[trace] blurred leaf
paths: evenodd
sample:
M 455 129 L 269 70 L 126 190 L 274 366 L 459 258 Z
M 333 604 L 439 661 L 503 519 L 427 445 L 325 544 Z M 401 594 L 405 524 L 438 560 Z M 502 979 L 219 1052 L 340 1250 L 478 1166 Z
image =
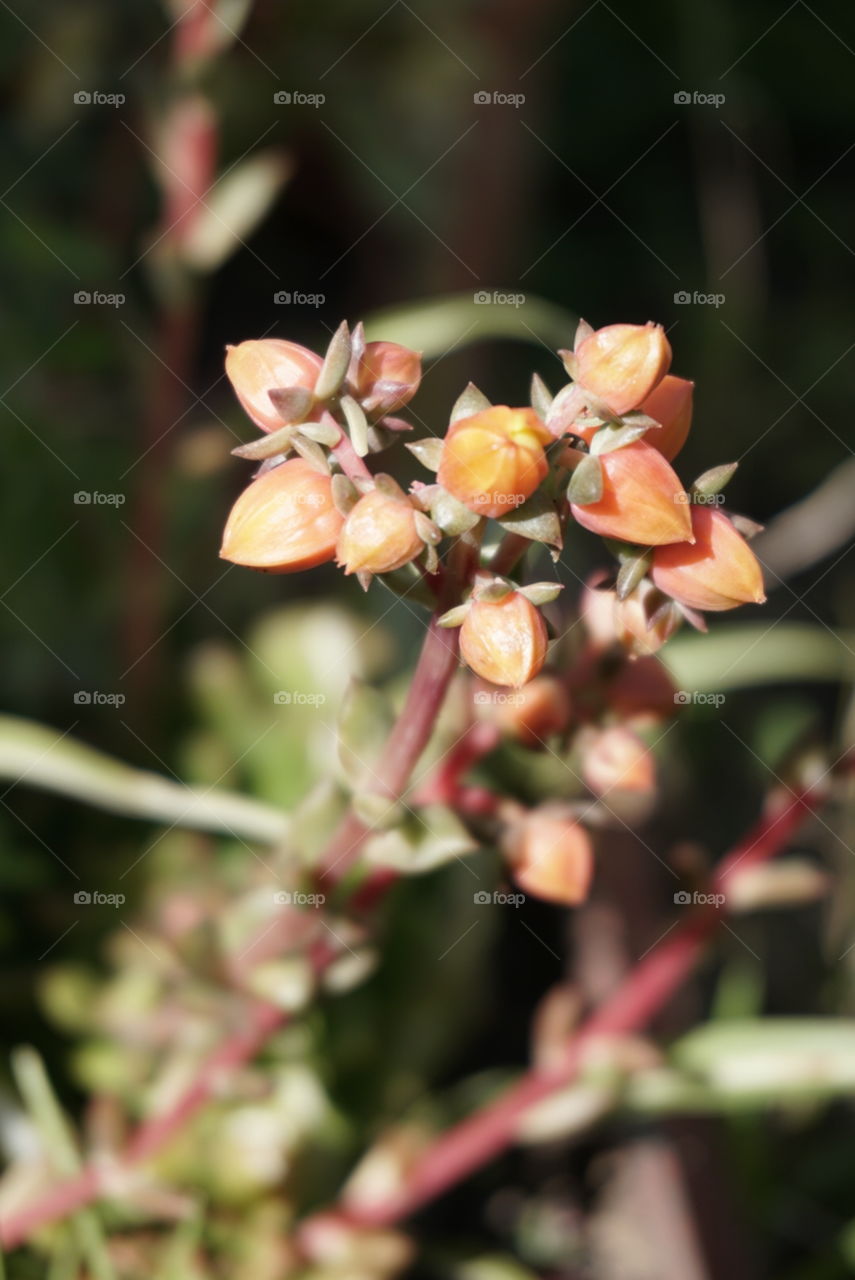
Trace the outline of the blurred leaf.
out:
M 291 162 L 280 152 L 259 152 L 239 164 L 213 187 L 188 230 L 182 244 L 184 258 L 190 266 L 201 272 L 215 272 L 247 238 L 268 213 L 292 171 Z
M 543 299 L 531 295 L 521 307 L 475 303 L 474 294 L 466 293 L 427 300 L 417 304 L 387 309 L 373 314 L 364 322 L 368 340 L 391 340 L 421 351 L 426 358 L 437 357 L 475 342 L 487 339 L 506 338 L 556 347 L 567 340 L 567 335 L 575 328 L 575 319 L 569 312 Z
M 836 681 L 851 679 L 855 672 L 855 634 L 844 632 L 838 636 L 822 628 L 808 624 L 780 622 L 713 627 L 707 635 L 686 635 L 674 638 L 660 655 L 672 674 L 678 687 L 697 690 L 719 690 L 775 682 L 809 680 Z
M 288 832 L 288 818 L 283 812 L 253 799 L 225 791 L 196 789 L 117 761 L 49 727 L 14 717 L 0 717 L 0 778 L 60 794 L 124 815 L 201 830 L 237 834 L 240 838 L 277 844 Z

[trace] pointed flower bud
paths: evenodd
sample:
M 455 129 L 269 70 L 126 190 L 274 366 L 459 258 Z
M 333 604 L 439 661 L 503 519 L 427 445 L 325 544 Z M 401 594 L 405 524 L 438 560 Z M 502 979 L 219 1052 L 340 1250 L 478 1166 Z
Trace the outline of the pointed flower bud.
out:
M 641 411 L 660 424 L 660 429 L 647 432 L 645 439 L 670 462 L 679 453 L 686 441 L 692 423 L 694 385 L 692 381 L 668 374 L 641 404 Z
M 512 865 L 514 880 L 524 892 L 540 899 L 567 906 L 577 905 L 587 899 L 594 868 L 592 842 L 585 828 L 568 813 L 556 806 L 544 806 L 530 812 L 509 831 L 506 848 Z
M 688 496 L 674 471 L 657 450 L 641 440 L 602 455 L 598 459 L 602 469 L 603 492 L 599 501 L 583 505 L 571 504 L 571 511 L 579 524 L 593 532 L 613 539 L 650 546 L 684 542 L 692 538 L 692 526 Z
M 521 687 L 539 673 L 545 661 L 548 644 L 546 627 L 539 610 L 517 591 L 510 590 L 500 599 L 478 598 L 476 593 L 470 604 L 461 628 L 460 643 L 461 654 L 469 667 L 486 681 L 499 686 Z
M 482 686 L 474 695 L 475 710 L 479 718 L 495 725 L 503 735 L 518 742 L 523 746 L 532 749 L 545 747 L 547 740 L 567 727 L 571 712 L 569 696 L 563 683 L 554 675 L 540 674 L 512 694 Z
M 670 345 L 661 326 L 650 323 L 643 325 L 616 324 L 597 330 L 581 342 L 575 352 L 577 382 L 608 406 L 614 414 L 621 415 L 640 406 L 666 374 L 670 366 L 672 354 Z
M 332 560 L 343 520 L 333 501 L 331 477 L 319 472 L 298 456 L 259 476 L 242 493 L 232 508 L 225 528 L 220 556 L 234 563 L 275 573 L 294 572 Z
M 380 574 L 390 572 L 408 563 L 424 549 L 424 543 L 417 526 L 417 504 L 390 480 L 382 487 L 378 486 L 360 498 L 348 514 L 338 540 L 336 555 L 337 561 L 347 574 L 358 573 Z
M 623 726 L 612 726 L 598 733 L 583 747 L 582 772 L 585 782 L 594 793 L 601 796 L 613 790 L 619 790 L 647 793 L 653 790 L 655 785 L 655 767 L 652 755 L 641 738 L 631 730 Z
M 744 603 L 763 603 L 765 599 L 762 571 L 759 562 L 748 544 L 724 513 L 709 505 L 695 505 L 691 509 L 695 543 L 656 548 L 650 577 L 661 591 L 689 608 L 702 611 L 722 611 L 734 608 Z
M 417 392 L 421 378 L 421 354 L 394 342 L 379 341 L 367 343 L 357 362 L 355 385 L 356 397 L 368 412 L 391 413 L 404 407 Z
M 278 430 L 283 424 L 283 418 L 273 405 L 269 393 L 275 390 L 299 387 L 311 391 L 314 387 L 323 364 L 321 357 L 296 343 L 278 339 L 247 340 L 235 346 L 228 346 L 225 367 L 227 375 L 242 406 L 254 423 L 264 431 Z
M 521 504 L 536 490 L 547 474 L 549 468 L 543 446 L 551 442 L 552 436 L 533 410 L 495 406 L 458 421 L 451 426 L 445 438 L 437 476 L 438 483 L 473 511 L 483 516 L 500 518 Z

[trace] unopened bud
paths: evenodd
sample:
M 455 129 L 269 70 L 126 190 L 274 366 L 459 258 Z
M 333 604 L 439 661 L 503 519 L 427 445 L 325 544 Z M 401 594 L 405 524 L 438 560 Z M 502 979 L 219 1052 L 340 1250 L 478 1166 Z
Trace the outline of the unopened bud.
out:
M 579 904 L 587 898 L 594 869 L 592 843 L 586 830 L 578 821 L 558 808 L 544 807 L 530 812 L 511 828 L 507 841 L 507 850 L 512 866 L 515 881 L 525 893 L 555 903 L 570 906 Z
M 512 695 L 496 695 L 496 691 L 478 690 L 475 695 L 476 710 L 480 718 L 489 720 L 506 736 L 529 748 L 545 747 L 547 740 L 567 727 L 571 711 L 569 695 L 563 683 L 555 675 L 541 674 L 530 681 Z
M 678 609 L 646 579 L 632 593 L 622 600 L 615 597 L 613 611 L 615 632 L 618 642 L 629 652 L 635 655 L 646 655 L 656 653 L 681 625 L 682 617 Z
M 662 454 L 645 442 L 640 440 L 602 455 L 598 458 L 602 471 L 602 496 L 597 502 L 570 505 L 576 521 L 585 528 L 604 537 L 650 546 L 684 542 L 692 538 L 692 524 L 688 497 L 679 479 Z
M 225 367 L 227 375 L 242 406 L 254 423 L 264 431 L 276 430 L 283 425 L 283 418 L 274 406 L 269 393 L 276 390 L 296 387 L 313 390 L 323 363 L 321 357 L 296 343 L 278 339 L 247 340 L 235 346 L 228 346 Z
M 629 729 L 622 726 L 613 726 L 595 734 L 583 745 L 582 762 L 582 774 L 587 785 L 596 795 L 604 795 L 612 790 L 648 793 L 655 788 L 655 767 L 653 757 L 641 738 Z
M 276 573 L 294 572 L 332 560 L 343 520 L 333 501 L 330 477 L 319 472 L 298 456 L 259 476 L 242 493 L 232 508 L 225 528 L 220 556 L 234 563 Z
M 643 325 L 616 324 L 598 330 L 582 341 L 575 352 L 577 380 L 584 388 L 606 404 L 614 414 L 621 415 L 640 406 L 666 374 L 670 366 L 672 354 L 670 345 L 661 326 L 650 323 Z
M 499 686 L 521 687 L 539 673 L 545 661 L 548 644 L 546 627 L 540 612 L 519 592 L 510 590 L 502 599 L 492 600 L 473 598 L 462 625 L 460 639 L 461 654 L 470 668 L 485 680 Z
M 692 381 L 668 374 L 641 404 L 641 411 L 660 424 L 660 429 L 647 432 L 645 439 L 669 461 L 679 453 L 686 441 L 692 423 L 694 385 Z
M 347 574 L 363 572 L 377 574 L 390 572 L 407 564 L 424 549 L 424 543 L 419 533 L 416 520 L 417 509 L 414 501 L 400 490 L 395 491 L 390 487 L 377 487 L 359 499 L 347 516 L 338 541 L 337 561 Z
M 734 608 L 744 603 L 764 603 L 765 597 L 762 570 L 755 554 L 724 513 L 711 506 L 695 505 L 691 509 L 695 541 L 693 545 L 658 547 L 654 553 L 651 574 L 654 583 L 661 591 L 689 608 L 704 611 L 722 611 Z
M 498 518 L 507 515 L 533 493 L 547 475 L 548 465 L 544 447 L 553 438 L 533 410 L 496 406 L 453 423 L 445 438 L 437 477 L 438 483 L 478 515 Z
M 404 407 L 415 395 L 421 382 L 421 354 L 394 342 L 379 341 L 367 343 L 358 361 L 356 376 L 356 397 L 367 411 L 373 413 L 391 413 Z

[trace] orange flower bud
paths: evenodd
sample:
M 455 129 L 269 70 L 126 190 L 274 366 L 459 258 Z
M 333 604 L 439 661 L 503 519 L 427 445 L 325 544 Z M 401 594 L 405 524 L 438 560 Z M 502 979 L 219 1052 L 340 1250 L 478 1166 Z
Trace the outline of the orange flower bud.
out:
M 336 555 L 337 561 L 347 574 L 362 572 L 379 574 L 393 571 L 408 563 L 423 550 L 424 544 L 416 526 L 416 507 L 413 501 L 401 491 L 400 496 L 381 488 L 375 488 L 359 499 L 346 518 L 338 540 Z
M 682 616 L 672 603 L 659 614 L 659 605 L 665 605 L 666 601 L 658 590 L 648 581 L 643 581 L 625 600 L 614 599 L 613 610 L 615 631 L 618 642 L 634 655 L 648 655 L 657 652 L 666 642 L 682 622 Z M 657 615 L 651 625 L 651 614 Z
M 515 881 L 524 892 L 551 902 L 569 906 L 580 904 L 587 898 L 593 873 L 593 850 L 589 835 L 580 823 L 560 809 L 545 806 L 527 814 L 509 833 L 508 850 Z
M 492 684 L 519 688 L 537 675 L 545 661 L 548 644 L 546 627 L 539 610 L 518 592 L 512 590 L 500 600 L 473 599 L 461 627 L 460 648 L 464 660 L 475 673 Z
M 694 382 L 669 374 L 664 378 L 640 406 L 642 412 L 660 424 L 659 429 L 652 429 L 644 436 L 645 440 L 670 461 L 679 453 L 686 441 L 692 421 Z
M 652 791 L 655 785 L 655 767 L 652 754 L 641 739 L 627 727 L 615 726 L 606 729 L 596 735 L 584 746 L 582 760 L 582 774 L 587 785 L 596 795 L 602 795 L 614 789 L 644 793 Z
M 694 505 L 691 510 L 695 541 L 693 546 L 687 544 L 657 548 L 654 553 L 651 574 L 654 583 L 661 591 L 689 608 L 706 611 L 724 611 L 745 603 L 763 603 L 765 599 L 763 579 L 760 564 L 747 542 L 723 513 L 710 505 Z
M 575 353 L 577 364 L 577 377 L 580 384 L 608 406 L 617 415 L 621 415 L 641 405 L 669 370 L 672 356 L 671 348 L 661 326 L 650 323 L 643 325 L 616 324 L 597 330 L 581 343 Z
M 478 715 L 496 725 L 502 734 L 529 748 L 543 747 L 547 739 L 565 729 L 569 721 L 571 712 L 569 695 L 563 683 L 555 675 L 541 674 L 511 694 L 485 689 L 476 691 L 474 698 Z
M 586 583 L 579 600 L 579 613 L 592 644 L 598 649 L 606 649 L 614 645 L 617 639 L 615 612 L 617 598 L 616 591 L 596 586 L 597 582 L 605 579 L 605 574 L 598 574 L 591 577 Z
M 271 401 L 268 392 L 278 389 L 300 387 L 310 391 L 314 388 L 323 363 L 322 357 L 295 343 L 278 339 L 246 340 L 236 346 L 228 346 L 225 367 L 227 375 L 242 406 L 254 423 L 264 431 L 275 431 L 285 424 Z
M 296 457 L 259 476 L 242 493 L 232 508 L 225 528 L 220 556 L 234 563 L 275 573 L 293 572 L 332 560 L 343 519 L 333 502 L 330 477 L 317 471 L 301 458 Z
M 417 392 L 421 378 L 421 354 L 394 342 L 379 341 L 367 343 L 358 363 L 356 382 L 357 397 L 368 411 L 389 413 L 404 407 Z
M 552 442 L 552 436 L 533 410 L 496 406 L 454 423 L 445 437 L 437 477 L 438 483 L 479 515 L 499 518 L 506 515 L 533 493 L 547 475 L 548 465 L 543 445 Z
M 657 450 L 641 439 L 600 456 L 604 491 L 598 501 L 585 505 L 571 504 L 571 511 L 579 524 L 597 534 L 627 542 L 651 546 L 683 542 L 692 538 L 692 526 L 688 496 L 674 471 Z

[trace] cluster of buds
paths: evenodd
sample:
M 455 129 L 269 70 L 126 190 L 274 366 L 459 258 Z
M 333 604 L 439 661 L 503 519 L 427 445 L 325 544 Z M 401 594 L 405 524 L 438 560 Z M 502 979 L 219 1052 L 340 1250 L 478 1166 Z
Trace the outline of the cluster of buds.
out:
M 431 482 L 413 481 L 408 487 L 368 463 L 411 428 L 397 414 L 414 396 L 422 377 L 419 354 L 392 342 L 366 342 L 361 325 L 339 328 L 323 357 L 279 338 L 245 342 L 228 350 L 226 369 L 239 400 L 263 436 L 234 453 L 262 464 L 228 517 L 221 555 L 234 562 L 281 574 L 333 561 L 367 588 L 374 576 L 440 611 L 439 625 L 459 629 L 459 655 L 490 694 L 490 715 L 501 733 L 538 750 L 553 736 L 578 757 L 581 780 L 597 804 L 610 793 L 648 796 L 655 787 L 654 759 L 638 730 L 674 712 L 673 685 L 654 655 L 684 621 L 703 629 L 703 614 L 764 600 L 761 568 L 747 540 L 759 526 L 723 511 L 721 491 L 735 472 L 735 464 L 716 467 L 685 486 L 672 466 L 691 429 L 694 384 L 670 372 L 672 349 L 661 326 L 621 324 L 595 330 L 582 321 L 572 350 L 559 352 L 570 379 L 554 396 L 535 375 L 527 406 L 494 405 L 471 383 L 456 400 L 445 433 L 408 443 L 411 454 L 435 476 Z M 587 893 L 593 865 L 590 838 L 572 809 L 546 806 L 508 823 L 503 845 L 518 885 L 550 901 L 579 902 Z M 566 671 L 559 656 L 547 670 L 551 638 L 542 609 L 558 598 L 558 581 L 527 583 L 513 570 L 528 545 L 543 544 L 557 562 L 573 523 L 603 538 L 616 566 L 587 586 L 580 605 L 588 640 Z M 463 538 L 470 549 L 465 573 L 442 551 Z M 499 549 L 487 555 L 489 521 L 498 525 Z M 519 691 L 504 701 L 493 694 L 503 688 Z

